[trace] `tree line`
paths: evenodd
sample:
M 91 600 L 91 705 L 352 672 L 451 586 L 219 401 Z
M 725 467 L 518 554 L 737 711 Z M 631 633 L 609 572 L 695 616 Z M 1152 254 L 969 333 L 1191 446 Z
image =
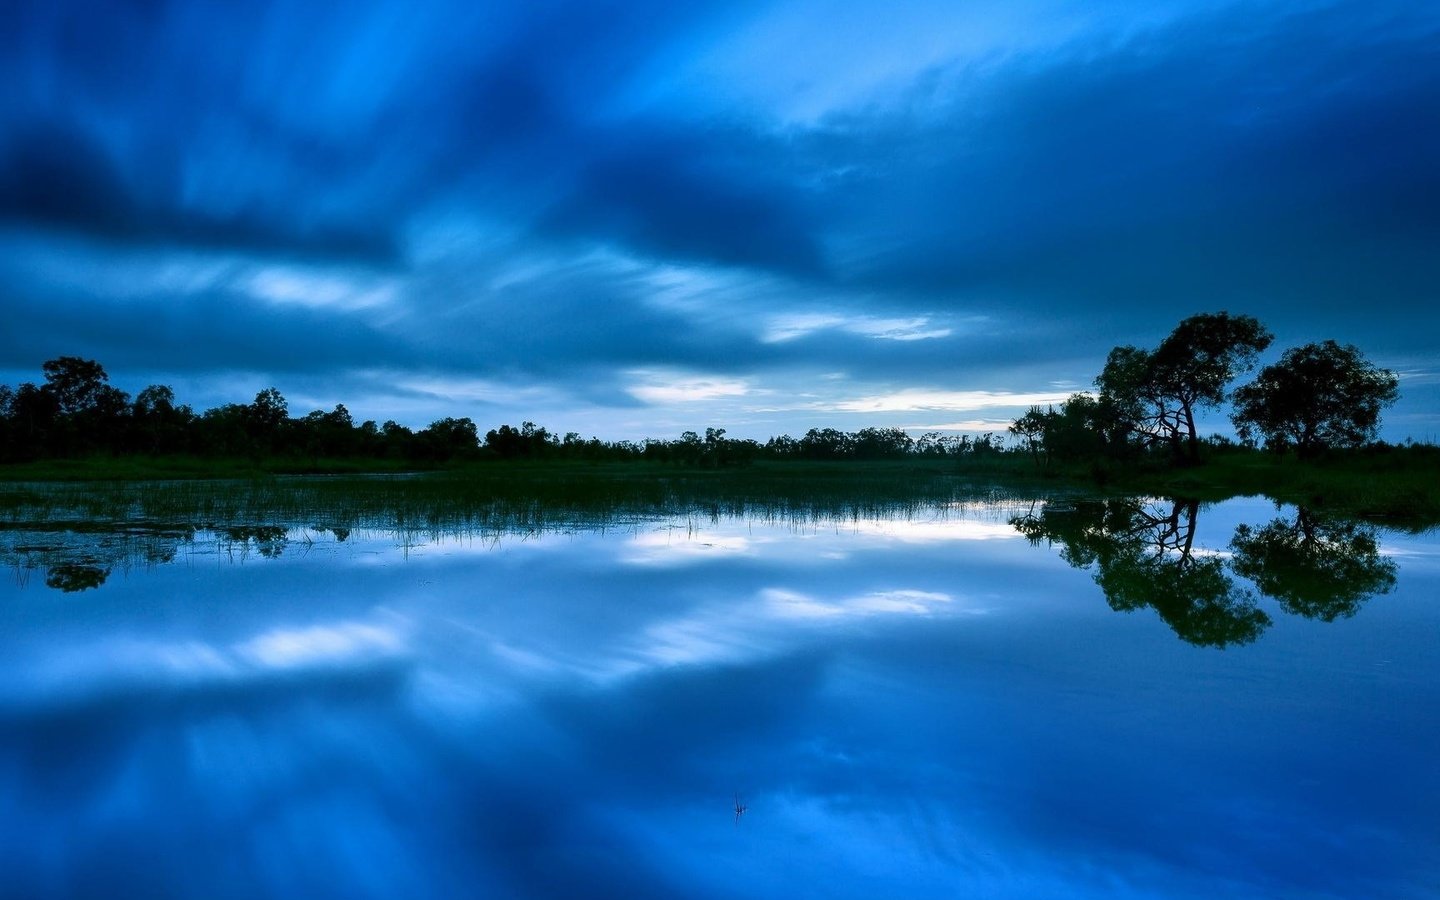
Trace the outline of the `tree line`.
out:
M 473 419 L 445 417 L 417 431 L 394 421 L 355 421 L 344 405 L 292 417 L 285 397 L 274 387 L 259 391 L 251 403 L 231 403 L 201 412 L 179 402 L 170 386 L 150 385 L 133 397 L 111 384 L 101 363 L 67 355 L 42 364 L 43 382 L 0 387 L 0 462 L 110 455 L 312 460 L 366 459 L 435 464 L 484 459 L 641 460 L 705 467 L 739 466 L 759 460 L 873 460 L 921 458 L 985 459 L 1009 452 L 1029 453 L 1043 470 L 1051 464 L 1161 456 L 1183 465 L 1198 462 L 1202 445 L 1197 422 L 1203 411 L 1233 400 L 1232 420 L 1243 443 L 1312 457 L 1329 449 L 1360 446 L 1376 437 L 1382 409 L 1397 399 L 1397 376 L 1370 363 L 1356 347 L 1328 341 L 1293 348 L 1232 394 L 1230 383 L 1253 368 L 1274 337 L 1253 317 L 1219 312 L 1186 318 L 1156 348 L 1114 347 L 1095 381 L 1096 392 L 1074 394 L 1057 408 L 1032 408 L 1007 428 L 1018 439 L 1008 447 L 1000 434 L 952 436 L 931 431 L 916 438 L 898 427 L 872 427 L 853 432 L 814 427 L 798 438 L 783 435 L 764 441 L 728 438 L 724 428 L 687 431 L 674 440 L 606 441 L 572 432 L 560 435 L 532 422 L 500 426 L 481 435 Z
M 426 464 L 489 459 L 544 459 L 606 461 L 644 460 L 705 467 L 744 465 L 757 460 L 876 460 L 921 457 L 984 458 L 1004 451 L 1003 439 L 996 434 L 950 436 L 934 431 L 915 438 L 902 429 L 873 427 L 849 433 L 831 428 L 811 429 L 799 438 L 783 435 L 764 441 L 728 438 L 724 428 L 687 431 L 675 440 L 607 441 L 570 432 L 560 435 L 527 420 L 518 427 L 504 424 L 481 435 L 472 418 L 442 418 L 417 431 L 395 422 L 356 421 L 343 404 L 294 417 L 281 391 L 272 387 L 259 391 L 251 403 L 231 403 L 197 413 L 191 406 L 178 402 L 171 386 L 149 385 L 133 397 L 111 384 L 101 363 L 67 355 L 42 364 L 43 382 L 0 387 L 0 463 L 100 455 L 173 456 L 267 459 L 376 459 Z
M 1273 343 L 1273 335 L 1254 317 L 1218 312 L 1185 318 L 1154 350 L 1125 345 L 1112 350 L 1095 382 L 1097 392 L 1074 394 L 1057 409 L 1033 407 L 1008 428 L 1043 469 L 1052 461 L 1071 462 L 1102 458 L 1129 458 L 1157 452 L 1182 465 L 1199 462 L 1201 445 L 1196 418 L 1204 411 L 1233 400 L 1231 419 L 1243 444 L 1279 452 L 1294 451 L 1300 458 L 1312 458 L 1332 449 L 1357 447 L 1376 439 L 1382 409 L 1398 399 L 1398 378 L 1368 361 L 1357 347 L 1328 340 L 1285 350 L 1277 362 L 1261 370 L 1255 380 L 1230 392 L 1231 383 L 1254 368 L 1260 355 Z

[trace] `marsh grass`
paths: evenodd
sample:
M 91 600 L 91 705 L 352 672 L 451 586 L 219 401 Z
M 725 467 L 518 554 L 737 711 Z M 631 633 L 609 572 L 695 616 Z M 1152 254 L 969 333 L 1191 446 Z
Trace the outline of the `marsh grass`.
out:
M 867 519 L 908 515 L 961 502 L 988 501 L 1014 493 L 998 483 L 961 477 L 940 468 L 901 464 L 756 466 L 745 470 L 680 471 L 631 465 L 602 466 L 492 465 L 438 472 L 386 475 L 269 476 L 250 479 L 64 482 L 16 482 L 0 485 L 0 521 L 64 523 L 92 527 L 97 523 L 186 523 L 211 527 L 281 523 L 336 528 L 374 528 L 472 533 L 545 530 L 681 515 L 703 518 L 739 517 L 794 522 Z
M 961 477 L 934 467 L 906 465 L 787 464 L 743 470 L 676 471 L 670 468 L 542 465 L 481 466 L 474 469 L 398 475 L 269 476 L 251 479 L 0 483 L 0 559 L 14 566 L 18 576 L 42 567 L 63 591 L 97 586 L 114 568 L 123 570 L 169 561 L 182 551 L 277 556 L 328 532 L 342 542 L 352 533 L 383 535 L 403 548 L 457 539 L 491 541 L 552 533 L 639 528 L 662 521 L 699 531 L 728 518 L 803 529 L 893 520 L 942 519 L 1021 503 L 1019 494 L 996 484 Z
M 592 527 L 678 515 L 707 519 L 733 517 L 801 523 L 929 515 L 950 505 L 1067 496 L 1165 495 L 1217 501 L 1240 495 L 1259 495 L 1417 531 L 1440 523 L 1440 449 L 1415 447 L 1304 462 L 1251 452 L 1218 453 L 1199 466 L 1179 469 L 1124 467 L 1102 473 L 1041 471 L 1014 454 L 964 467 L 943 458 L 880 462 L 764 462 L 743 468 L 687 469 L 646 463 L 494 462 L 428 472 L 307 475 L 254 474 L 228 479 L 185 478 L 0 481 L 0 523 L 63 523 L 78 529 L 144 523 L 162 526 L 224 527 L 274 525 L 383 529 L 419 533 L 481 534 Z

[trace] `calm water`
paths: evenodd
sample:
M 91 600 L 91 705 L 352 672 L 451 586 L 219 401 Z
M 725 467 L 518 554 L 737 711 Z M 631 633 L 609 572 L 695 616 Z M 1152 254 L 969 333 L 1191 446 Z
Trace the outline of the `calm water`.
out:
M 1202 507 L 1157 503 L 1006 504 L 935 509 L 884 520 L 795 523 L 681 518 L 531 535 L 398 534 L 382 529 L 335 532 L 283 523 L 247 528 L 74 529 L 13 526 L 0 533 L 0 552 L 14 572 L 0 587 L 0 887 L 5 896 L 382 897 L 1422 897 L 1440 894 L 1440 539 L 1333 522 L 1257 500 Z

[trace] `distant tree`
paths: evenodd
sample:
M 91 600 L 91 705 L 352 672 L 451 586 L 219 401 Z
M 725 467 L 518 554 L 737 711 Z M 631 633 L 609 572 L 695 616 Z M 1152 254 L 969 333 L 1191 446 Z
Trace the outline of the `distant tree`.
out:
M 278 389 L 271 387 L 258 392 L 253 402 L 244 408 L 244 424 L 250 452 L 254 454 L 276 453 L 286 449 L 287 440 L 290 423 L 288 403 Z
M 817 429 L 812 428 L 799 440 L 799 451 L 804 457 L 812 459 L 841 459 L 851 455 L 854 448 L 854 436 L 832 428 Z
M 122 391 L 108 384 L 108 375 L 98 362 L 77 357 L 65 356 L 42 363 L 46 383 L 42 389 L 54 398 L 58 411 L 57 421 L 49 434 L 49 451 L 63 455 L 105 447 L 115 451 L 122 449 L 128 425 L 129 397 Z
M 172 453 L 183 449 L 195 418 L 193 411 L 187 406 L 176 406 L 173 388 L 163 385 L 151 385 L 142 390 L 136 397 L 131 409 L 134 439 L 133 445 L 137 450 L 150 453 Z
M 558 447 L 559 443 L 545 428 L 526 420 L 519 429 L 509 425 L 503 425 L 486 433 L 484 445 L 487 450 L 502 458 L 533 457 L 541 456 Z M 469 421 L 470 420 L 442 420 L 442 422 Z
M 446 460 L 473 457 L 479 446 L 477 427 L 469 417 L 459 418 L 447 417 L 434 422 L 415 436 L 425 455 L 434 460 Z
M 1252 368 L 1259 354 L 1269 346 L 1274 337 L 1253 317 L 1224 312 L 1192 316 L 1182 321 L 1154 352 L 1128 346 L 1113 349 L 1097 382 L 1102 397 L 1133 430 L 1148 440 L 1168 443 L 1177 455 L 1198 461 L 1200 443 L 1195 417 L 1200 410 L 1223 402 L 1228 384 L 1238 375 Z
M 271 387 L 259 391 L 249 408 L 251 422 L 262 432 L 270 432 L 279 428 L 288 418 L 288 403 L 278 389 Z
M 109 379 L 103 367 L 97 362 L 77 357 L 64 356 L 44 362 L 42 366 L 46 382 L 45 388 L 56 398 L 61 415 L 71 416 L 95 407 L 101 400 Z
M 1235 391 L 1236 410 L 1232 418 L 1242 438 L 1252 442 L 1257 436 L 1270 448 L 1294 447 L 1303 458 L 1330 448 L 1357 446 L 1373 438 L 1378 430 L 1381 409 L 1398 399 L 1397 376 L 1368 362 L 1356 347 L 1329 340 L 1287 350 L 1276 364 L 1264 368 L 1255 381 Z
M 1008 431 L 1021 439 L 1025 450 L 1029 452 L 1037 467 L 1043 470 L 1047 467 L 1050 459 L 1048 435 L 1058 415 L 1053 408 L 1043 409 L 1038 406 L 1032 406 L 1026 413 L 1018 418 L 1008 427 Z
M 788 434 L 772 437 L 764 445 L 765 453 L 772 458 L 786 459 L 798 456 L 801 452 L 800 442 Z
M 407 458 L 414 455 L 415 435 L 411 429 L 392 420 L 388 420 L 379 428 L 379 440 L 385 456 L 392 458 Z
M 192 436 L 192 447 L 204 455 L 222 456 L 254 454 L 258 452 L 251 431 L 251 407 L 246 404 L 231 403 L 206 410 L 196 421 Z
M 854 434 L 852 442 L 852 452 L 858 459 L 891 459 L 902 458 L 910 453 L 914 447 L 914 441 L 905 430 L 897 427 L 867 427 Z
M 1120 455 L 1126 445 L 1126 437 L 1120 416 L 1112 405 L 1095 396 L 1078 393 L 1073 395 L 1062 404 L 1058 414 L 1049 424 L 1046 435 L 1047 452 L 1054 458 L 1066 462 L 1095 458 L 1103 454 Z
M 59 404 L 54 394 L 28 381 L 15 389 L 8 402 L 8 417 L 9 445 L 6 452 L 10 459 L 34 459 L 48 451 L 60 416 Z
M 362 445 L 363 435 L 355 429 L 352 416 L 343 404 L 337 404 L 333 411 L 314 410 L 297 423 L 303 449 L 311 456 L 317 459 L 322 456 L 339 457 L 353 455 Z

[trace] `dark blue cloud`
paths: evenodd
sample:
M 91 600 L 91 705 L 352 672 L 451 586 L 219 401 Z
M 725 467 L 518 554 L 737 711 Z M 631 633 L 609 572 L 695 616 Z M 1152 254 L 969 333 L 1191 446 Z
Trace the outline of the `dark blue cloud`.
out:
M 784 183 L 764 168 L 755 166 L 753 155 L 731 154 L 724 135 L 707 136 L 696 134 L 673 140 L 647 141 L 641 146 L 623 146 L 615 154 L 587 163 L 573 188 L 543 219 L 543 226 L 561 234 L 588 237 L 605 236 L 647 255 L 676 260 L 763 267 L 805 275 L 820 275 L 824 266 L 814 233 L 818 230 L 803 205 L 803 197 L 795 186 Z
M 905 148 L 919 148 L 928 164 L 856 183 L 853 190 L 865 198 L 903 186 L 910 218 L 889 250 L 861 267 L 858 278 L 932 294 L 957 293 L 979 308 L 1025 303 L 1058 312 L 1160 329 L 1198 309 L 1237 304 L 1285 320 L 1302 304 L 1308 317 L 1320 310 L 1331 327 L 1344 324 L 1358 303 L 1379 293 L 1394 305 L 1396 317 L 1430 314 L 1440 263 L 1423 249 L 1440 235 L 1434 214 L 1440 194 L 1440 123 L 1426 111 L 1440 106 L 1440 70 L 1433 51 L 1440 29 L 1436 17 L 1338 5 L 1300 13 L 1237 9 L 1193 18 L 1107 47 L 1079 46 L 951 75 L 953 96 L 924 118 L 840 122 L 820 150 L 827 156 L 875 142 L 859 169 L 874 169 Z M 856 231 L 863 234 L 876 211 L 870 205 L 858 210 Z
M 342 221 L 299 222 L 278 209 L 249 208 L 223 213 L 200 208 L 187 208 L 169 184 L 175 180 L 171 171 L 126 173 L 91 137 L 67 125 L 38 125 L 12 136 L 0 150 L 0 221 L 60 230 L 139 246 L 202 247 L 248 250 L 269 254 L 331 257 L 389 261 L 398 255 L 394 236 L 378 228 Z
M 1179 5 L 1150 17 L 1122 11 L 1076 27 L 998 41 L 988 54 L 962 44 L 929 68 L 883 57 L 862 33 L 829 43 L 843 58 L 813 57 L 814 79 L 840 85 L 827 112 L 796 118 L 784 100 L 795 89 L 743 51 L 778 9 L 771 4 L 534 4 L 493 10 L 463 3 L 259 3 L 228 7 L 163 2 L 87 3 L 14 3 L 0 46 L 0 236 L 94 280 L 79 286 L 17 262 L 0 275 L 12 335 L 0 343 L 0 367 L 32 368 L 43 355 L 83 351 L 122 369 L 183 372 L 213 367 L 298 376 L 391 369 L 547 383 L 600 405 L 633 403 L 627 371 L 660 367 L 758 378 L 842 373 L 858 381 L 1031 390 L 1049 380 L 1086 381 L 1114 342 L 1152 343 L 1182 316 L 1219 307 L 1260 315 L 1286 343 L 1337 336 L 1359 342 L 1383 363 L 1432 370 L 1440 281 L 1440 119 L 1440 15 L 1402 3 Z M 388 305 L 274 304 L 245 287 L 266 266 L 308 266 L 332 281 L 394 279 Z M 924 320 L 936 332 L 972 319 L 985 326 L 907 342 L 836 326 L 782 341 L 766 340 L 774 317 L 815 312 Z M 113 275 L 117 259 L 171 273 L 143 299 Z M 661 297 L 666 273 L 725 284 L 675 305 Z M 887 66 L 904 74 L 878 88 L 843 87 Z M 220 266 L 230 274 L 175 280 L 173 270 Z M 995 10 L 973 10 L 982 30 Z M 715 74 L 745 72 L 743 86 Z

